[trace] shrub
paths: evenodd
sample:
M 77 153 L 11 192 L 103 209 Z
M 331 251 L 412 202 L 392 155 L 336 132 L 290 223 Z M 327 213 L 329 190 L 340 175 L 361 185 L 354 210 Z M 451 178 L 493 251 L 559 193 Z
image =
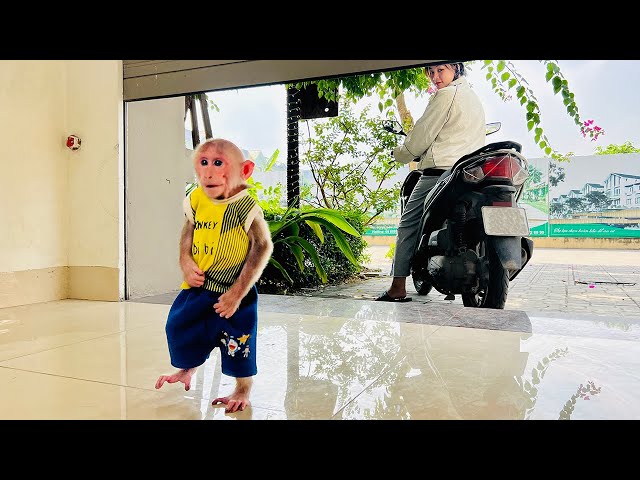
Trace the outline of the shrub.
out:
M 358 213 L 345 212 L 337 212 L 358 232 L 360 236 L 344 235 L 345 240 L 359 265 L 353 264 L 345 255 L 338 245 L 334 235 L 326 235 L 326 227 L 321 226 L 325 235 L 322 241 L 309 225 L 304 220 L 297 223 L 299 229 L 296 235 L 307 241 L 317 254 L 317 260 L 326 274 L 327 284 L 335 285 L 346 281 L 358 275 L 362 268 L 366 243 L 362 236 L 366 228 L 361 217 Z M 287 273 L 291 281 L 287 279 L 280 269 L 275 266 L 272 261 L 268 264 L 256 285 L 261 293 L 283 294 L 300 292 L 304 288 L 312 288 L 317 287 L 325 283 L 319 274 L 313 261 L 309 255 L 304 255 L 301 270 L 297 259 L 288 244 L 277 240 L 287 233 L 282 232 L 273 237 L 274 247 L 272 257 Z M 282 214 L 264 210 L 265 220 L 271 225 L 281 220 Z

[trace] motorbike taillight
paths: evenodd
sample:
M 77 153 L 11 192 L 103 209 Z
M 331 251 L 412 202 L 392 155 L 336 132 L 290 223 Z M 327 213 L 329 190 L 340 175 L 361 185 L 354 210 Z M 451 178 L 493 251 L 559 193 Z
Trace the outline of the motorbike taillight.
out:
M 519 186 L 527 179 L 528 173 L 517 157 L 508 154 L 496 156 L 486 158 L 483 163 L 470 168 L 464 169 L 463 179 L 467 182 L 473 183 L 477 183 L 487 178 L 502 180 L 510 180 L 514 186 Z

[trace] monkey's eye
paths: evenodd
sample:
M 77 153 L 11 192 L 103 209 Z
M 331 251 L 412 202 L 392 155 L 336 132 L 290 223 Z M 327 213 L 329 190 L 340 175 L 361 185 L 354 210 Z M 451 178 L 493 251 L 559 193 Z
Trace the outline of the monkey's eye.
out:
M 203 166 L 207 166 L 208 164 L 208 160 L 206 158 L 202 158 L 204 159 L 201 159 L 201 165 Z
M 223 164 L 223 162 L 221 160 L 217 159 L 215 160 L 214 160 L 213 164 L 216 166 L 222 166 Z

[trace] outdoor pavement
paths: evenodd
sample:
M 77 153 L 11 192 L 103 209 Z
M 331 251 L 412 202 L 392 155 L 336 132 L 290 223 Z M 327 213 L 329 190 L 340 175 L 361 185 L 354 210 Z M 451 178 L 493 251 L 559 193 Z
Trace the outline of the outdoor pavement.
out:
M 534 250 L 533 258 L 510 285 L 505 310 L 519 310 L 535 316 L 557 316 L 562 313 L 562 319 L 573 314 L 608 318 L 610 322 L 616 319 L 640 320 L 640 250 L 592 249 L 570 249 L 540 248 Z M 389 246 L 369 246 L 367 252 L 371 258 L 367 266 L 370 271 L 362 275 L 359 281 L 341 285 L 322 287 L 305 291 L 304 295 L 315 297 L 373 300 L 390 286 L 391 279 L 388 275 L 392 261 L 384 255 L 389 251 Z M 413 304 L 419 303 L 433 305 L 463 305 L 459 295 L 453 300 L 444 300 L 445 296 L 433 289 L 427 296 L 418 296 L 410 279 L 407 283 L 408 294 L 412 299 Z

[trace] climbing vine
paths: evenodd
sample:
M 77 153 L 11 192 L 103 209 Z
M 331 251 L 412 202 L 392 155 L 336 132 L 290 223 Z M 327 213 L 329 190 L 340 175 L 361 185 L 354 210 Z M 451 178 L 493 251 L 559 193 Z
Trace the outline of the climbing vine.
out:
M 514 91 L 519 103 L 526 108 L 526 118 L 528 131 L 533 131 L 535 143 L 550 157 L 558 161 L 566 161 L 573 153 L 562 154 L 553 148 L 542 127 L 542 117 L 538 100 L 526 80 L 515 68 L 511 62 L 500 60 L 484 60 L 482 68 L 487 70 L 486 78 L 491 84 L 494 92 L 505 101 L 511 100 L 511 92 Z M 582 121 L 575 99 L 574 93 L 569 89 L 569 85 L 556 61 L 548 60 L 539 60 L 546 68 L 545 80 L 552 85 L 554 94 L 561 93 L 567 114 L 573 119 L 575 124 L 579 127 L 583 137 L 589 136 L 593 142 L 600 136 L 604 134 L 604 129 L 594 124 L 593 120 Z

